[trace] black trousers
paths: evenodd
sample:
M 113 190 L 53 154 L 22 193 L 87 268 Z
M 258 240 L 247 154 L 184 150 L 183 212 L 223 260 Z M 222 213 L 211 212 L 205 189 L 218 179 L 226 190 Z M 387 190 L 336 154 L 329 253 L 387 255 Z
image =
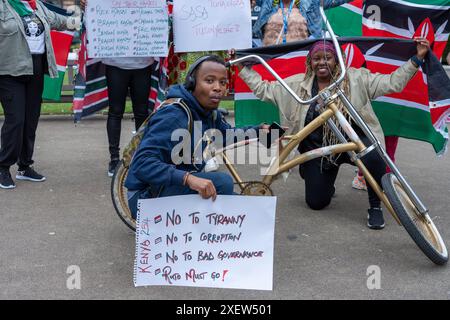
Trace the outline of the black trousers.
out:
M 44 82 L 44 63 L 45 55 L 33 55 L 33 62 L 34 74 L 29 76 L 18 76 L 0 75 L 0 100 L 4 111 L 5 119 L 1 130 L 0 167 L 8 168 L 17 163 L 20 171 L 33 164 L 33 154 L 37 128 L 41 110 L 42 97 Z
M 106 75 L 109 99 L 109 109 L 107 123 L 107 130 L 111 160 L 120 159 L 120 147 L 121 123 L 125 109 L 126 99 L 129 90 L 132 103 L 133 112 L 135 121 L 135 127 L 137 130 L 151 112 L 154 107 L 150 105 L 149 96 L 151 85 L 151 76 L 155 64 L 145 68 L 129 70 L 107 65 L 106 68 Z
M 309 207 L 314 210 L 320 210 L 329 205 L 335 192 L 334 184 L 341 164 L 346 163 L 353 164 L 350 159 L 347 153 L 342 153 L 336 162 L 338 166 L 333 165 L 329 165 L 324 169 L 321 158 L 312 160 L 300 165 L 300 174 L 305 181 L 305 200 Z M 376 181 L 381 187 L 381 178 L 386 172 L 386 165 L 375 149 L 373 151 L 363 157 L 361 160 L 371 173 Z M 369 184 L 367 184 L 368 191 L 369 203 L 371 208 L 380 207 L 380 200 Z M 370 145 L 368 137 L 361 137 L 366 146 Z

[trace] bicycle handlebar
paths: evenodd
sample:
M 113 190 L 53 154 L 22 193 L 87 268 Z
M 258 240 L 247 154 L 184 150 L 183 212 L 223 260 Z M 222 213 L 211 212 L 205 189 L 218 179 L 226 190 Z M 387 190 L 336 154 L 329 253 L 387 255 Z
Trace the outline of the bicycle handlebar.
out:
M 264 66 L 276 79 L 291 95 L 298 103 L 303 104 L 310 104 L 318 99 L 318 95 L 308 100 L 302 100 L 286 83 L 270 66 L 266 61 L 259 56 L 257 55 L 250 55 L 227 62 L 231 65 L 239 63 L 244 61 L 255 60 L 256 60 Z
M 252 60 L 256 60 L 264 66 L 275 78 L 291 95 L 298 103 L 303 104 L 310 104 L 314 102 L 319 98 L 319 94 L 315 96 L 308 100 L 302 100 L 286 83 L 270 66 L 266 61 L 257 55 L 249 55 L 230 61 L 226 64 L 229 66 L 240 63 L 246 61 Z M 335 34 L 331 26 L 328 21 L 323 8 L 323 0 L 321 0 L 320 12 L 323 20 L 330 35 L 332 41 L 337 53 L 338 61 L 342 71 L 338 79 L 322 91 L 330 91 L 336 87 L 344 80 L 346 73 L 346 68 L 340 47 Z

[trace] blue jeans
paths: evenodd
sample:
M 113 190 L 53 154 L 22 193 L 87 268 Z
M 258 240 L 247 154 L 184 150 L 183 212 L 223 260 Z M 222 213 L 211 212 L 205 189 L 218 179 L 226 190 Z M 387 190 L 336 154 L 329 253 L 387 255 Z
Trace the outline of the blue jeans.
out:
M 136 219 L 137 213 L 137 203 L 139 199 L 146 199 L 158 197 L 164 197 L 180 195 L 197 194 L 197 191 L 191 189 L 187 186 L 170 186 L 162 188 L 159 194 L 155 194 L 156 192 L 150 188 L 145 189 L 137 192 L 131 196 L 128 200 L 130 210 L 132 214 L 133 219 Z M 212 181 L 216 189 L 217 195 L 230 195 L 234 194 L 233 189 L 234 185 L 233 180 L 228 174 L 220 172 L 200 172 L 196 173 L 192 173 L 194 176 L 210 180 Z

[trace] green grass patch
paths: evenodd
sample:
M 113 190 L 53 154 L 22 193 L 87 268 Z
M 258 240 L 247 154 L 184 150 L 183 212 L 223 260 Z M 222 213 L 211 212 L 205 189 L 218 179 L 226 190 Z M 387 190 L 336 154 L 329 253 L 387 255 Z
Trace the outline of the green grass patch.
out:
M 44 115 L 69 115 L 73 113 L 72 110 L 72 103 L 53 103 L 43 102 L 41 108 L 41 114 Z M 127 102 L 125 112 L 128 113 L 132 112 L 131 102 Z M 0 105 L 0 115 L 4 114 L 3 108 Z M 108 109 L 105 109 L 100 112 L 102 113 L 106 113 Z
M 72 114 L 72 104 L 70 103 L 43 103 L 41 107 L 41 114 L 46 115 L 63 115 Z
M 47 102 L 43 102 L 41 108 L 41 115 L 68 115 L 72 114 L 72 103 Z M 221 101 L 220 107 L 230 111 L 234 111 L 234 101 L 232 100 Z M 126 106 L 125 113 L 131 113 L 132 111 L 131 101 L 127 101 Z M 69 79 L 68 72 L 65 73 L 64 82 L 65 85 L 69 84 L 72 79 Z M 73 91 L 63 91 L 61 95 L 69 96 L 73 95 Z M 4 114 L 2 107 L 0 103 L 0 115 Z M 100 112 L 103 113 L 107 112 L 107 109 Z
M 42 115 L 68 115 L 72 114 L 72 103 L 53 103 L 45 102 L 42 103 L 41 112 Z M 234 110 L 234 101 L 222 101 L 220 105 L 221 108 L 224 108 L 230 111 Z M 131 113 L 132 111 L 131 101 L 127 101 L 125 113 Z M 2 107 L 0 105 L 0 115 L 4 114 Z M 105 113 L 107 109 L 100 112 Z
M 47 102 L 43 102 L 41 108 L 41 115 L 68 115 L 72 114 L 72 103 Z M 234 111 L 234 101 L 232 100 L 221 101 L 220 107 L 230 111 Z M 126 106 L 125 113 L 132 113 L 132 108 L 131 101 L 127 101 Z M 73 80 L 68 78 L 68 72 L 65 73 L 64 84 L 66 85 L 68 84 Z M 73 91 L 63 91 L 61 95 L 66 95 L 70 96 L 73 95 Z M 4 115 L 3 109 L 0 103 L 0 115 Z M 107 109 L 105 109 L 100 112 L 103 114 L 107 112 Z

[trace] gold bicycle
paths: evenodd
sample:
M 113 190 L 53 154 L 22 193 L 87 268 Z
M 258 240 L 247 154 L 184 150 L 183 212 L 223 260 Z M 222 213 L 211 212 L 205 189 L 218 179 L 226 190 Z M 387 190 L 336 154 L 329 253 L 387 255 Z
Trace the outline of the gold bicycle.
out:
M 362 172 L 367 182 L 374 190 L 398 224 L 403 226 L 417 245 L 429 259 L 439 266 L 448 262 L 448 254 L 446 246 L 434 223 L 430 217 L 427 209 L 387 154 L 385 150 L 345 95 L 341 90 L 332 95 L 332 90 L 342 82 L 346 74 L 346 70 L 342 55 L 335 35 L 325 16 L 322 8 L 322 15 L 337 52 L 342 72 L 338 80 L 309 100 L 302 100 L 262 58 L 256 55 L 250 55 L 228 62 L 231 65 L 251 60 L 262 64 L 281 84 L 294 98 L 300 104 L 309 105 L 320 98 L 325 109 L 319 116 L 294 135 L 282 137 L 287 143 L 273 160 L 266 173 L 260 181 L 245 182 L 240 176 L 226 152 L 248 142 L 240 142 L 212 152 L 212 156 L 220 157 L 223 162 L 239 187 L 242 195 L 249 195 L 272 196 L 271 184 L 280 175 L 299 165 L 316 158 L 347 152 L 354 163 Z M 112 180 L 111 191 L 114 206 L 119 216 L 131 229 L 135 230 L 136 223 L 132 217 L 128 206 L 126 189 L 123 185 L 129 169 L 122 164 L 118 168 Z M 292 159 L 288 159 L 291 153 L 310 133 L 327 123 L 341 143 L 323 147 L 298 155 Z M 360 159 L 370 152 L 377 152 L 384 161 L 391 169 L 392 173 L 385 174 L 382 178 L 382 187 L 378 184 Z M 339 98 L 355 122 L 369 139 L 372 145 L 366 146 L 338 108 L 336 102 Z M 349 139 L 343 135 L 332 120 L 334 116 Z

